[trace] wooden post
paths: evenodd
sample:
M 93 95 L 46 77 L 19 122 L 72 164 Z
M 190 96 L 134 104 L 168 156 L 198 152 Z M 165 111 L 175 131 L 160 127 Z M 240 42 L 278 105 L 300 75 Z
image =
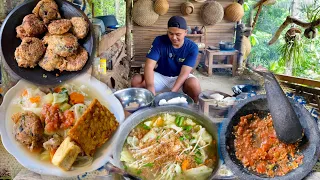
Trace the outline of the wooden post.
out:
M 132 27 L 132 23 L 131 12 L 133 3 L 132 0 L 126 0 L 126 34 L 125 38 L 126 50 L 128 56 L 127 56 L 129 61 L 131 61 L 132 57 L 132 32 L 131 34 Z
M 238 21 L 235 29 L 236 30 L 235 37 L 236 35 L 235 41 L 235 49 L 238 50 L 239 54 L 236 59 L 238 66 L 239 70 L 241 70 L 242 66 L 243 53 L 241 51 L 242 39 L 244 28 L 245 25 L 243 23 L 239 22 Z M 244 1 L 242 0 L 238 0 L 238 3 L 242 5 L 243 5 Z

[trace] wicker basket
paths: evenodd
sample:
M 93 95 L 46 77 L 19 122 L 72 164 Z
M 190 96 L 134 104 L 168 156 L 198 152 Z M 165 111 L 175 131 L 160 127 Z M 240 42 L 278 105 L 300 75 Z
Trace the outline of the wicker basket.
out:
M 193 13 L 194 9 L 194 5 L 190 2 L 186 2 L 182 4 L 180 8 L 181 13 L 184 15 L 188 15 Z
M 156 0 L 154 4 L 154 10 L 157 14 L 162 15 L 166 14 L 168 12 L 169 8 L 169 4 L 167 0 Z
M 159 16 L 154 10 L 153 1 L 149 0 L 138 0 L 134 5 L 132 11 L 132 13 L 133 21 L 140 26 L 150 26 L 154 24 L 157 20 Z
M 201 8 L 201 17 L 206 25 L 213 25 L 219 22 L 223 19 L 224 14 L 224 10 L 221 4 L 216 1 L 209 1 L 211 2 L 206 2 Z
M 242 6 L 238 3 L 235 2 L 229 5 L 225 8 L 224 15 L 225 19 L 229 21 L 236 22 L 240 20 L 241 20 L 244 15 L 244 10 Z

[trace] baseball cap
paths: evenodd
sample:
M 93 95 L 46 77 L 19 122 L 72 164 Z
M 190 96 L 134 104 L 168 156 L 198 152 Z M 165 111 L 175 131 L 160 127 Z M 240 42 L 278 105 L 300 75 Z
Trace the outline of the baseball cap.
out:
M 168 28 L 171 27 L 176 27 L 181 29 L 185 29 L 185 30 L 187 29 L 187 25 L 186 21 L 183 17 L 179 16 L 173 16 L 169 19 L 168 24 Z

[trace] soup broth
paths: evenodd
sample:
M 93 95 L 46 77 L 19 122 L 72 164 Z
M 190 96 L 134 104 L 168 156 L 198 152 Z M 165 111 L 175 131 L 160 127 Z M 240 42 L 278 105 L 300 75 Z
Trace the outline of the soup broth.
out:
M 142 122 L 130 132 L 124 144 L 120 159 L 123 163 L 126 170 L 144 179 L 193 179 L 197 178 L 199 180 L 208 178 L 212 173 L 217 161 L 216 142 L 206 129 L 198 123 L 191 117 L 179 114 L 163 113 L 149 118 Z

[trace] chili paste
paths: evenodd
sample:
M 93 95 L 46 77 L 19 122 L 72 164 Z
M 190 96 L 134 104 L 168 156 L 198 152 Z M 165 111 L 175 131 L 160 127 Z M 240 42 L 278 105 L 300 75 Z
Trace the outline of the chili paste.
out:
M 282 176 L 286 174 L 292 170 L 298 167 L 302 163 L 303 155 L 299 152 L 298 147 L 298 143 L 292 144 L 287 144 L 283 143 L 277 138 L 275 130 L 273 127 L 273 123 L 272 118 L 270 114 L 263 118 L 259 118 L 257 114 L 249 114 L 241 117 L 238 125 L 234 127 L 234 132 L 235 138 L 234 143 L 236 152 L 236 156 L 242 163 L 245 167 L 251 170 L 260 174 L 266 175 L 270 177 L 278 176 Z

